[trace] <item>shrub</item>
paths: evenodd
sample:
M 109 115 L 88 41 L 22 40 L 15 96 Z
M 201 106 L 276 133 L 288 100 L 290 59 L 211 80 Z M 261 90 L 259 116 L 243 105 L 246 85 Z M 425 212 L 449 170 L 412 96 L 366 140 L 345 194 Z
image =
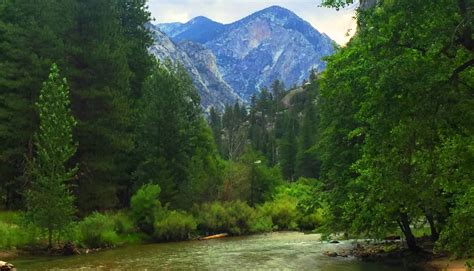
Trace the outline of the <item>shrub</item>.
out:
M 247 234 L 251 232 L 251 227 L 254 222 L 255 218 L 255 211 L 246 203 L 239 201 L 229 202 L 224 204 L 229 220 L 227 221 L 227 225 L 229 233 L 233 235 L 238 235 Z
M 132 217 L 135 223 L 140 230 L 149 235 L 153 234 L 154 230 L 154 225 L 156 218 L 157 214 L 161 211 L 161 205 L 159 199 L 159 195 L 161 191 L 159 185 L 145 184 L 147 185 L 142 186 L 131 199 L 131 211 Z
M 134 222 L 128 213 L 121 211 L 122 212 L 118 212 L 111 216 L 114 223 L 114 227 L 118 235 L 124 235 L 136 233 L 136 230 Z
M 234 235 L 238 235 L 247 234 L 252 232 L 252 227 L 255 222 L 256 216 L 255 210 L 250 207 L 247 203 L 240 201 L 235 201 L 231 202 L 226 202 L 222 203 L 218 202 L 211 203 L 201 205 L 197 212 L 198 222 L 198 227 L 204 234 L 227 233 Z
M 78 224 L 78 237 L 79 241 L 83 246 L 91 248 L 110 247 L 118 245 L 120 243 L 120 239 L 115 229 L 115 224 L 113 218 L 110 216 L 104 215 L 96 212 L 86 218 Z
M 23 218 L 22 214 L 18 212 L 0 212 L 0 248 L 4 248 L 7 249 L 30 245 L 38 245 L 41 240 L 41 232 L 38 228 L 26 223 Z
M 272 231 L 274 226 L 271 217 L 267 215 L 260 213 L 257 209 L 256 213 L 257 213 L 255 218 L 251 226 L 250 232 L 254 233 L 259 233 L 270 232 Z
M 13 226 L 9 224 L 2 222 L 0 222 L 0 237 L 1 235 L 0 242 L 0 248 L 11 248 L 17 245 L 17 239 L 19 236 L 20 232 Z
M 155 230 L 154 237 L 159 240 L 170 241 L 175 241 L 186 240 L 190 238 L 191 233 L 195 231 L 197 226 L 196 222 L 192 215 L 190 215 L 184 212 L 172 211 L 167 211 L 155 224 Z
M 228 215 L 222 203 L 218 202 L 214 202 L 212 203 L 207 203 L 202 205 L 198 208 L 196 212 L 196 216 L 198 219 L 198 227 L 203 233 L 207 234 L 227 232 L 228 230 L 227 226 L 229 219 Z
M 323 217 L 323 209 L 317 209 L 312 213 L 307 215 L 305 214 L 299 214 L 297 221 L 300 230 L 314 230 L 321 226 L 324 222 Z
M 259 212 L 266 216 L 271 217 L 273 223 L 278 230 L 294 230 L 298 228 L 297 221 L 298 214 L 297 205 L 297 200 L 291 197 L 281 197 L 270 202 L 268 202 L 259 207 Z

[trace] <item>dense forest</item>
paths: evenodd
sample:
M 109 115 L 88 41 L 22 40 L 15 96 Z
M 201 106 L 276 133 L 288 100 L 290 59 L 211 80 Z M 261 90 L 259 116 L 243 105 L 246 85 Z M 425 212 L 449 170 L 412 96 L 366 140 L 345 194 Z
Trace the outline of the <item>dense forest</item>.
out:
M 327 59 L 327 69 L 322 73 L 313 72 L 301 86 L 286 87 L 278 80 L 252 97 L 249 104 L 228 105 L 222 113 L 212 108 L 208 115 L 201 109 L 199 96 L 183 66 L 155 60 L 147 51 L 152 42 L 147 26 L 151 19 L 144 0 L 41 0 L 6 0 L 0 2 L 0 206 L 0 237 L 0 248 L 42 244 L 51 248 L 69 241 L 85 247 L 107 247 L 132 242 L 184 240 L 201 235 L 226 232 L 238 235 L 277 230 L 313 230 L 326 233 L 379 239 L 396 234 L 402 235 L 409 250 L 419 250 L 415 231 L 426 228 L 437 249 L 461 256 L 473 256 L 474 247 L 474 4 L 467 0 L 443 0 L 435 1 L 389 0 L 377 1 L 357 11 L 358 29 L 351 41 Z M 338 9 L 353 1 L 326 0 L 324 5 Z

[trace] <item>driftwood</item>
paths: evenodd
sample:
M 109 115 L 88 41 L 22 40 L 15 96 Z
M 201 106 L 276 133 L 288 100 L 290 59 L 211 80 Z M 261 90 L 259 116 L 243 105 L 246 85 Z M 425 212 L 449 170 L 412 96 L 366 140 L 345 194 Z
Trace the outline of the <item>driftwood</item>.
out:
M 223 234 L 218 234 L 205 237 L 200 238 L 199 240 L 208 240 L 222 238 L 226 237 L 229 235 L 226 233 L 221 233 Z

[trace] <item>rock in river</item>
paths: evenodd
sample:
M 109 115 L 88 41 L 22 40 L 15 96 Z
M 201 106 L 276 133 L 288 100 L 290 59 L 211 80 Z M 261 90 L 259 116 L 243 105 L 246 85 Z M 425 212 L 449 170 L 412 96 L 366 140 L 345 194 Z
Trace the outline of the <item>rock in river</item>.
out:
M 13 265 L 3 261 L 0 261 L 0 271 L 8 271 L 15 270 L 14 266 Z

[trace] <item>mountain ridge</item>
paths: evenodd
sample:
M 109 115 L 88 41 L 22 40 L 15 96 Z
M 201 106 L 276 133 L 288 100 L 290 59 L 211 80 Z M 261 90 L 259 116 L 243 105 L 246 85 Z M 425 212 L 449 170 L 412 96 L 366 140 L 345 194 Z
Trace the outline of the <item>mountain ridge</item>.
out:
M 278 6 L 271 6 L 228 24 L 223 24 L 202 16 L 196 17 L 185 23 L 158 24 L 156 27 L 163 31 L 175 42 L 189 41 L 200 44 L 211 51 L 215 56 L 219 72 L 224 80 L 243 100 L 247 101 L 263 87 L 269 86 L 274 80 L 280 80 L 286 85 L 300 84 L 309 76 L 309 72 L 313 69 L 321 72 L 326 66 L 322 59 L 334 52 L 334 42 L 326 35 L 313 28 L 310 24 L 288 9 Z

